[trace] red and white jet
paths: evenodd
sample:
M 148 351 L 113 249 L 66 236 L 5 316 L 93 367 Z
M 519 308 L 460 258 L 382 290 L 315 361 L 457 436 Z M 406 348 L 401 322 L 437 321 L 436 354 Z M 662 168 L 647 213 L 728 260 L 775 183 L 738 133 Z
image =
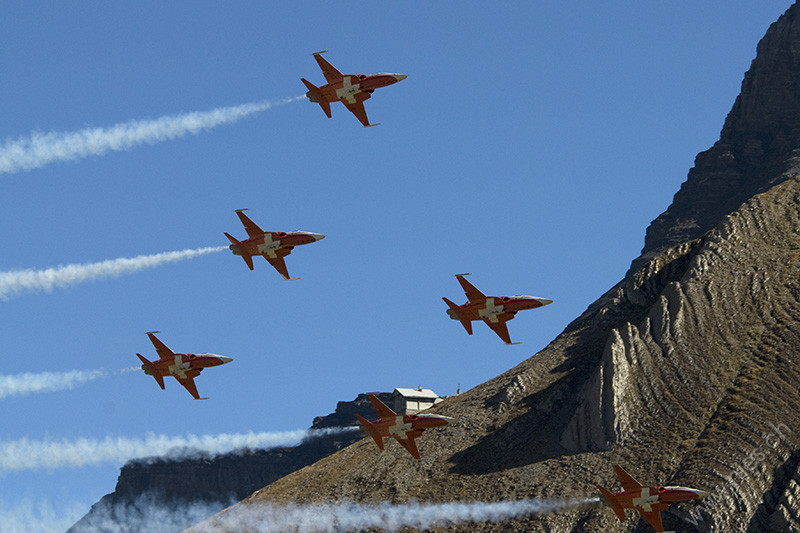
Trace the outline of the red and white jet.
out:
M 308 89 L 306 95 L 311 102 L 319 103 L 326 115 L 331 118 L 330 102 L 340 101 L 352 112 L 365 127 L 378 125 L 369 123 L 363 102 L 370 98 L 375 89 L 387 86 L 403 80 L 408 76 L 403 74 L 379 73 L 368 75 L 344 75 L 320 56 L 328 51 L 321 51 L 313 54 L 321 69 L 328 84 L 317 87 L 304 78 L 300 78 Z
M 160 332 L 154 331 L 147 334 L 156 350 L 159 360 L 150 362 L 140 354 L 136 354 L 142 362 L 141 368 L 148 375 L 152 375 L 162 390 L 165 389 L 164 376 L 172 376 L 197 400 L 209 398 L 200 398 L 194 380 L 201 373 L 204 368 L 222 365 L 231 362 L 231 358 L 206 353 L 200 354 L 185 354 L 175 353 L 163 344 L 154 334 Z
M 415 441 L 427 428 L 444 426 L 454 419 L 442 415 L 430 414 L 423 414 L 401 415 L 396 413 L 373 394 L 367 394 L 380 419 L 371 422 L 356 414 L 357 419 L 373 439 L 380 449 L 384 449 L 383 439 L 387 437 L 393 437 L 416 459 L 421 459 Z
M 672 503 L 693 500 L 706 496 L 706 492 L 698 489 L 676 486 L 655 486 L 649 487 L 643 486 L 638 482 L 619 465 L 612 465 L 622 485 L 622 490 L 614 493 L 597 484 L 597 488 L 610 504 L 621 522 L 625 521 L 625 509 L 634 508 L 649 522 L 656 532 L 664 532 L 663 524 L 660 513 L 669 507 Z
M 284 257 L 290 254 L 295 246 L 312 243 L 323 239 L 325 235 L 303 231 L 283 232 L 276 232 L 264 231 L 242 212 L 248 209 L 240 209 L 235 211 L 243 224 L 248 235 L 247 240 L 239 241 L 226 232 L 225 235 L 232 243 L 229 247 L 234 254 L 242 257 L 250 270 L 254 270 L 252 256 L 261 255 L 278 271 L 285 280 L 296 279 L 289 276 Z
M 467 298 L 468 302 L 460 306 L 446 298 L 442 298 L 449 307 L 447 314 L 453 319 L 461 322 L 468 334 L 472 335 L 473 331 L 471 321 L 482 320 L 507 344 L 520 344 L 511 342 L 506 322 L 514 318 L 518 311 L 537 308 L 550 304 L 552 300 L 544 298 L 523 295 L 495 297 L 488 297 L 463 278 L 469 274 L 457 274 L 456 277 L 464 290 Z

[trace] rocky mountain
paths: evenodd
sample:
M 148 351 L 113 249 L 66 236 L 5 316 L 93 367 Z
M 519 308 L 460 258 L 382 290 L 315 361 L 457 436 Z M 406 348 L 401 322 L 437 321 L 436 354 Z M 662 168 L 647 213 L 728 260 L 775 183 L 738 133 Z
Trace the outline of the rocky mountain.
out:
M 447 427 L 429 431 L 418 442 L 422 459 L 415 462 L 401 447 L 388 444 L 382 453 L 366 438 L 272 483 L 193 531 L 247 531 L 226 525 L 245 509 L 257 509 L 260 504 L 297 504 L 341 501 L 394 503 L 583 498 L 597 496 L 596 483 L 618 487 L 611 465 L 620 464 L 643 483 L 692 486 L 710 492 L 706 500 L 673 506 L 663 514 L 665 528 L 680 531 L 800 532 L 800 181 L 800 5 L 795 4 L 767 30 L 723 129 L 719 142 L 699 157 L 669 209 L 649 226 L 642 256 L 634 261 L 626 277 L 595 302 L 544 350 L 498 377 L 439 404 L 434 411 L 458 419 Z M 432 527 L 433 531 L 549 531 L 554 532 L 653 531 L 629 510 L 629 520 L 621 524 L 609 507 L 591 505 L 500 522 Z
M 125 530 L 123 525 L 133 509 L 150 507 L 152 502 L 169 509 L 193 504 L 197 512 L 191 516 L 196 522 L 284 476 L 316 461 L 363 438 L 358 431 L 308 437 L 299 445 L 212 456 L 201 456 L 188 459 L 151 458 L 132 461 L 123 466 L 114 492 L 105 496 L 93 506 L 89 513 L 73 526 L 67 533 L 75 533 Z M 373 407 L 365 394 L 360 394 L 355 400 L 338 402 L 335 412 L 325 416 L 314 418 L 311 430 L 352 426 L 356 421 L 353 413 L 370 413 Z M 389 402 L 392 393 L 377 393 L 382 400 Z M 190 521 L 181 525 L 186 528 L 195 522 Z

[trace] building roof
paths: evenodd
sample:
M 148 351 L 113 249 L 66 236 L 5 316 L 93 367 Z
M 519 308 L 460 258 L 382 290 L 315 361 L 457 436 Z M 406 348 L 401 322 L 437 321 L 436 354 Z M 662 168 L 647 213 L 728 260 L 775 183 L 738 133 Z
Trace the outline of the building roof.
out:
M 430 389 L 414 388 L 395 388 L 392 396 L 400 395 L 406 398 L 422 399 L 426 399 L 433 401 L 439 398 L 439 396 L 435 392 Z

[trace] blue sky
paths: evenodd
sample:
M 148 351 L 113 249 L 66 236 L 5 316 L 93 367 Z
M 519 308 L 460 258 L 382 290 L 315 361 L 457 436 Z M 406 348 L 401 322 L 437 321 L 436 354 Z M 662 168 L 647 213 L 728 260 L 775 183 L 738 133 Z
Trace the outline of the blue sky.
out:
M 199 393 L 212 399 L 197 403 L 172 379 L 164 392 L 141 372 L 95 381 L 72 390 L 0 399 L 0 441 L 125 437 L 297 430 L 361 392 L 422 385 L 445 395 L 472 388 L 535 354 L 620 278 L 642 248 L 646 225 L 668 206 L 698 153 L 714 144 L 760 39 L 790 2 L 609 3 L 518 2 L 497 10 L 492 3 L 375 4 L 344 9 L 332 3 L 204 2 L 73 3 L 7 2 L 0 8 L 0 146 L 35 132 L 61 132 L 302 95 L 301 76 L 322 85 L 323 77 L 310 53 L 328 49 L 327 59 L 344 73 L 398 72 L 409 78 L 379 91 L 365 104 L 371 120 L 383 125 L 366 129 L 338 103 L 329 120 L 317 105 L 301 100 L 196 135 L 0 176 L 0 272 L 228 244 L 222 232 L 245 236 L 233 209 L 247 207 L 254 222 L 269 230 L 303 230 L 326 234 L 326 240 L 296 249 L 286 262 L 296 281 L 284 282 L 264 260 L 252 271 L 226 251 L 129 275 L 0 301 L 0 375 L 136 366 L 136 354 L 155 355 L 144 331 L 161 330 L 160 338 L 176 352 L 215 352 L 235 359 L 231 364 L 205 372 L 197 381 Z M 77 468 L 0 472 L 0 509 L 21 504 L 53 506 L 54 524 L 113 490 L 121 463 Z M 463 272 L 487 295 L 528 294 L 554 299 L 554 305 L 521 314 L 508 325 L 512 339 L 524 344 L 507 348 L 487 327 L 477 324 L 472 337 L 446 315 L 442 295 L 462 304 L 464 296 L 452 274 Z

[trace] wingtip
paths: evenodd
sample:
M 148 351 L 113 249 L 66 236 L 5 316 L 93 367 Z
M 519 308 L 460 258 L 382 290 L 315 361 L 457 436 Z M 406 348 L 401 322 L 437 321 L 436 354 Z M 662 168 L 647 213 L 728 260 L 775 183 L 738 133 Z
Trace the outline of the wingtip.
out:
M 162 333 L 161 332 L 157 330 L 155 331 L 149 331 L 145 333 L 148 335 L 154 334 L 158 333 Z
M 233 211 L 237 213 L 249 210 L 249 208 L 242 208 L 240 209 L 236 209 Z
M 469 276 L 473 274 L 471 273 L 461 273 L 459 274 L 454 274 L 454 277 L 460 277 Z
M 319 51 L 311 54 L 314 56 L 319 55 L 326 53 L 328 53 L 328 50 L 322 50 L 324 51 Z

